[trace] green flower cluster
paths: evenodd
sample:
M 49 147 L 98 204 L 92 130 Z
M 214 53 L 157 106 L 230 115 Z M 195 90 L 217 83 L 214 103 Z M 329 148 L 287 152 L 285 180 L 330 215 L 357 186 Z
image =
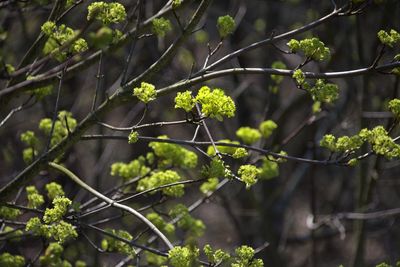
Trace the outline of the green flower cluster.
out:
M 197 154 L 176 144 L 157 142 L 150 142 L 149 147 L 153 149 L 154 154 L 158 157 L 158 167 L 165 167 L 172 166 L 181 167 L 185 169 L 196 168 L 198 159 Z M 167 139 L 169 138 L 165 135 L 157 137 L 160 139 Z
M 28 207 L 31 208 L 37 208 L 41 206 L 45 201 L 44 202 L 44 197 L 40 194 L 39 193 L 35 186 L 28 186 L 26 187 L 26 191 L 28 202 Z
M 172 0 L 172 8 L 175 9 L 179 7 L 182 3 L 182 0 Z
M 259 175 L 261 172 L 256 166 L 252 165 L 243 165 L 239 167 L 238 174 L 243 182 L 246 184 L 246 188 L 248 189 L 249 188 L 257 182 L 257 179 Z
M 44 222 L 48 224 L 56 222 L 61 220 L 68 210 L 68 207 L 72 204 L 71 200 L 65 197 L 58 197 L 52 200 L 52 202 L 54 207 L 52 208 L 47 208 L 45 211 L 43 218 Z
M 115 44 L 120 41 L 123 35 L 123 33 L 117 29 L 113 30 L 107 26 L 102 27 L 95 32 L 97 33 L 91 32 L 89 35 L 90 44 L 96 48 L 98 49 L 102 49 L 110 45 L 111 44 Z
M 391 29 L 389 33 L 383 30 L 380 30 L 377 35 L 381 43 L 390 47 L 392 47 L 396 44 L 400 42 L 400 35 L 396 30 L 392 29 Z
M 9 267 L 21 267 L 25 266 L 25 258 L 19 255 L 13 255 L 9 253 L 5 252 L 5 253 L 0 254 L 0 266 Z
M 150 168 L 146 166 L 146 159 L 142 156 L 141 156 L 136 159 L 135 159 L 128 163 L 118 162 L 112 164 L 111 167 L 111 175 L 114 176 L 119 176 L 126 180 L 127 180 L 131 179 L 135 177 L 147 175 L 150 171 Z
M 69 131 L 73 131 L 77 125 L 77 120 L 72 117 L 72 113 L 71 113 L 67 111 L 61 111 L 58 113 L 58 117 L 54 124 L 54 129 L 53 134 L 51 140 L 51 146 L 53 146 L 61 142 L 64 138 L 68 136 Z M 49 136 L 51 132 L 52 124 L 52 119 L 48 118 L 43 118 L 39 123 L 39 129 Z
M 46 184 L 45 188 L 46 188 L 48 198 L 51 200 L 53 200 L 57 198 L 58 197 L 64 197 L 65 195 L 64 191 L 61 185 L 55 182 L 51 182 L 51 183 Z
M 48 37 L 48 39 L 44 46 L 43 51 L 44 55 L 51 54 L 57 61 L 64 61 L 67 57 L 68 54 L 75 54 L 83 52 L 87 50 L 88 48 L 87 42 L 83 38 L 79 38 L 70 44 L 71 45 L 67 51 L 60 51 L 59 48 L 72 39 L 77 35 L 74 30 L 70 28 L 63 24 L 57 27 L 55 23 L 51 21 L 47 21 L 42 25 L 41 29 L 44 34 Z
M 36 99 L 40 101 L 41 100 L 45 97 L 51 94 L 52 94 L 53 90 L 53 85 L 51 84 L 46 86 L 36 88 L 28 91 L 30 92 L 28 93 L 32 93 L 36 98 Z M 33 80 L 37 77 L 29 75 L 26 79 L 29 80 Z
M 51 224 L 43 224 L 38 217 L 32 217 L 27 223 L 25 229 L 27 231 L 31 231 L 35 235 L 42 236 L 47 239 L 53 239 L 57 241 L 62 244 L 68 240 L 76 238 L 78 235 L 74 227 L 70 224 L 62 220 Z
M 23 158 L 24 162 L 28 164 L 32 162 L 34 158 L 34 157 L 38 155 L 38 151 L 40 144 L 39 139 L 34 135 L 36 134 L 32 131 L 27 131 L 23 133 L 22 133 L 19 139 L 29 147 L 23 150 Z
M 90 20 L 95 19 L 100 21 L 105 25 L 107 25 L 111 23 L 117 23 L 121 22 L 125 20 L 127 15 L 124 7 L 122 4 L 115 2 L 111 3 L 101 2 L 92 2 L 88 7 L 88 11 L 87 20 Z
M 165 220 L 158 214 L 154 212 L 153 212 L 146 215 L 146 218 L 153 223 L 156 227 L 164 232 L 168 235 L 170 236 L 174 235 L 175 231 L 175 227 L 173 224 L 165 222 Z
M 261 138 L 261 134 L 259 130 L 249 127 L 240 127 L 236 132 L 236 136 L 243 141 L 243 143 L 250 145 L 256 142 Z
M 129 244 L 125 242 L 116 239 L 110 236 L 107 236 L 102 240 L 101 245 L 102 249 L 109 252 L 117 252 L 130 256 L 134 256 L 136 253 L 133 247 Z M 126 231 L 122 230 L 108 229 L 106 229 L 107 232 L 114 235 L 119 237 L 130 241 L 133 239 L 131 235 Z
M 201 104 L 202 108 L 202 113 L 206 116 L 218 119 L 216 120 L 222 121 L 224 116 L 229 118 L 234 116 L 236 109 L 235 105 L 231 97 L 225 95 L 224 90 L 216 88 L 218 89 L 211 90 L 208 86 L 204 86 L 200 88 L 200 89 L 195 99 L 195 101 Z
M 72 266 L 67 260 L 63 260 L 62 258 L 62 254 L 64 250 L 63 246 L 58 243 L 53 242 L 49 244 L 49 245 L 46 249 L 44 255 L 40 257 L 39 261 L 40 261 L 41 266 L 53 266 L 68 267 L 72 267 Z
M 268 120 L 261 122 L 259 126 L 259 130 L 261 134 L 264 138 L 269 138 L 272 134 L 274 130 L 278 127 L 276 123 L 274 121 L 270 120 Z
M 157 95 L 157 91 L 155 90 L 155 86 L 149 83 L 143 82 L 141 83 L 141 87 L 137 87 L 133 89 L 133 95 L 137 97 L 138 99 L 146 104 L 151 101 L 155 100 Z
M 304 85 L 305 83 L 305 79 L 306 79 L 305 75 L 301 69 L 298 69 L 293 72 L 292 78 L 295 79 L 298 85 Z
M 388 105 L 389 109 L 393 114 L 395 118 L 399 119 L 400 117 L 400 99 L 393 99 L 391 100 L 390 100 Z
M 261 179 L 269 179 L 277 177 L 279 174 L 279 166 L 277 162 L 269 159 L 268 157 L 264 157 L 262 160 L 262 164 L 260 168 L 258 169 L 260 170 L 259 177 Z
M 217 24 L 218 31 L 221 38 L 224 38 L 233 33 L 235 29 L 236 25 L 234 20 L 231 16 L 227 15 L 223 16 L 218 17 Z
M 48 239 L 52 238 L 62 244 L 69 239 L 76 238 L 78 235 L 75 229 L 71 224 L 66 222 L 61 219 L 67 213 L 68 209 L 72 202 L 68 198 L 64 197 L 58 197 L 53 200 L 53 208 L 46 208 L 43 218 L 44 223 L 41 222 L 40 218 L 36 217 L 31 218 L 27 223 L 25 230 L 31 232 L 36 235 L 42 236 Z
M 188 267 L 195 266 L 195 262 L 197 259 L 199 255 L 199 250 L 200 249 L 187 246 L 186 247 L 176 246 L 168 252 L 168 256 L 169 262 L 173 267 Z
M 243 148 L 236 147 L 230 146 L 217 145 L 216 147 L 219 152 L 225 154 L 232 156 L 234 158 L 239 158 L 247 156 L 247 152 L 245 149 L 243 152 Z M 223 140 L 219 140 L 218 143 L 222 143 L 235 144 L 239 145 L 241 144 L 237 141 L 233 141 L 226 139 L 221 139 Z M 211 156 L 215 156 L 216 154 L 215 150 L 213 146 L 209 146 L 207 150 L 207 154 Z
M 162 17 L 160 18 L 156 18 L 152 20 L 152 32 L 156 35 L 160 37 L 164 37 L 166 34 L 168 32 L 172 30 L 172 26 L 171 21 Z
M 180 175 L 176 172 L 171 170 L 164 171 L 158 171 L 154 172 L 148 177 L 143 178 L 138 182 L 137 189 L 139 191 L 144 191 L 152 189 L 169 184 L 178 182 L 182 180 Z M 184 184 L 177 184 L 179 185 L 169 186 L 161 189 L 164 195 L 175 197 L 180 197 L 184 195 Z M 153 194 L 157 191 L 152 191 Z
M 243 245 L 245 246 L 238 247 L 235 251 L 236 254 L 234 263 L 232 263 L 231 267 L 263 267 L 264 265 L 263 261 L 260 259 L 256 259 L 254 258 L 255 252 L 253 248 Z
M 330 57 L 330 48 L 326 47 L 324 43 L 317 38 L 313 37 L 315 38 L 312 38 L 304 39 L 300 41 L 293 39 L 290 40 L 287 44 L 289 47 L 291 52 L 296 53 L 300 51 L 303 52 L 306 57 L 317 61 L 321 61 L 328 60 Z
M 295 79 L 298 85 L 302 86 L 302 88 L 308 91 L 312 97 L 314 101 L 319 102 L 331 103 L 338 99 L 339 95 L 339 89 L 337 85 L 332 83 L 326 83 L 326 81 L 322 79 L 317 79 L 313 87 L 307 82 L 305 80 L 305 76 L 303 72 L 299 69 L 294 72 L 292 77 Z
M 203 194 L 208 194 L 215 191 L 219 183 L 219 179 L 215 177 L 210 177 L 212 178 L 208 178 L 206 182 L 202 183 L 199 189 Z
M 269 89 L 272 93 L 276 94 L 278 91 L 278 89 L 279 83 L 280 85 L 284 78 L 285 77 L 281 75 L 271 74 L 270 77 L 274 84 L 269 87 Z M 271 66 L 272 69 L 287 69 L 287 66 L 281 61 L 274 61 Z
M 139 137 L 139 133 L 136 131 L 131 131 L 131 132 L 128 137 L 128 143 L 131 144 L 136 143 L 138 141 Z
M 321 139 L 320 144 L 321 146 L 326 148 L 333 152 L 351 152 L 358 149 L 366 142 L 370 144 L 374 153 L 384 156 L 388 159 L 399 158 L 400 156 L 400 145 L 396 144 L 393 139 L 389 136 L 387 131 L 385 130 L 383 126 L 377 126 L 371 130 L 367 129 L 363 129 L 356 135 L 350 137 L 348 136 L 344 136 L 337 138 L 330 134 L 326 135 Z
M 175 98 L 175 108 L 181 108 L 185 110 L 186 112 L 190 112 L 195 106 L 196 102 L 194 98 L 192 96 L 191 91 L 188 91 L 188 90 L 184 92 L 178 92 L 176 97 Z
M 12 208 L 4 206 L 0 206 L 0 218 L 9 219 L 7 220 L 12 220 L 18 217 L 21 213 L 21 211 L 17 209 Z
M 200 219 L 196 219 L 191 216 L 188 209 L 185 205 L 181 204 L 177 204 L 175 207 L 170 210 L 169 215 L 173 217 L 174 218 L 180 218 L 177 224 L 178 227 L 187 232 L 188 237 L 192 239 L 196 239 L 200 237 L 204 234 L 205 228 L 206 228 L 204 224 Z
M 230 254 L 220 249 L 215 250 L 208 244 L 206 244 L 203 249 L 204 252 L 209 262 L 214 265 L 220 264 L 222 262 L 226 261 L 230 259 Z
M 231 176 L 231 171 L 230 171 L 228 166 L 225 166 L 224 162 L 218 158 L 213 158 L 209 166 L 203 166 L 202 173 L 203 176 L 208 179 L 207 181 L 203 183 L 200 187 L 200 191 L 205 194 L 207 194 L 215 191 L 217 187 L 219 182 L 219 178 L 226 178 Z
M 314 101 L 318 101 L 327 103 L 331 103 L 338 99 L 339 95 L 339 89 L 337 85 L 332 83 L 327 83 L 323 80 L 318 78 L 314 86 L 314 87 L 309 88 L 308 90 L 312 97 Z

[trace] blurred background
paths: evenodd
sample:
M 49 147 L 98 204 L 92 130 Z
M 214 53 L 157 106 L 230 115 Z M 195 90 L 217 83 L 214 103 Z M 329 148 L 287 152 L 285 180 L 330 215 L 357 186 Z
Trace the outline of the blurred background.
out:
M 263 259 L 266 266 L 366 266 L 374 266 L 383 261 L 393 264 L 400 259 L 400 226 L 397 215 L 363 220 L 333 220 L 338 213 L 381 211 L 399 207 L 400 199 L 399 161 L 372 156 L 362 161 L 355 168 L 306 164 L 292 161 L 280 164 L 280 176 L 269 180 L 263 180 L 248 190 L 239 182 L 230 182 L 194 211 L 193 215 L 203 220 L 207 227 L 204 236 L 198 240 L 200 246 L 209 243 L 213 246 L 229 250 L 241 244 L 247 244 L 257 248 L 269 243 L 257 256 Z M 387 101 L 399 96 L 399 77 L 373 72 L 366 75 L 329 80 L 340 86 L 340 98 L 332 105 L 322 106 L 321 112 L 314 114 L 312 110 L 313 101 L 307 93 L 298 89 L 289 76 L 277 87 L 269 75 L 228 75 L 186 89 L 197 91 L 202 85 L 221 88 L 234 99 L 237 107 L 236 117 L 222 121 L 209 121 L 208 125 L 214 138 L 236 140 L 235 133 L 240 126 L 258 127 L 259 123 L 267 119 L 273 119 L 279 127 L 263 146 L 278 152 L 283 149 L 290 155 L 306 158 L 328 159 L 329 153 L 317 145 L 324 134 L 353 135 L 363 128 L 379 125 L 390 126 L 394 119 L 387 112 Z M 228 14 L 234 17 L 237 27 L 233 35 L 223 41 L 222 46 L 210 60 L 212 62 L 233 51 L 269 37 L 303 26 L 332 12 L 332 1 L 306 0 L 232 0 L 228 1 L 214 1 L 196 30 L 181 48 L 171 64 L 156 75 L 150 82 L 160 89 L 183 79 L 201 69 L 208 52 L 207 43 L 214 49 L 220 41 L 216 24 L 217 17 Z M 307 64 L 303 70 L 318 72 L 346 71 L 370 66 L 379 53 L 379 44 L 376 34 L 381 29 L 400 29 L 400 2 L 395 0 L 371 1 L 357 16 L 339 16 L 293 38 L 299 39 L 316 36 L 331 49 L 331 58 L 328 62 Z M 110 176 L 110 165 L 117 161 L 128 162 L 149 151 L 148 144 L 142 141 L 132 146 L 117 140 L 80 141 L 64 154 L 65 165 L 98 190 L 103 191 L 121 182 L 119 178 Z M 16 66 L 37 37 L 52 8 L 53 1 L 0 1 L 0 50 L 2 62 Z M 20 133 L 33 129 L 45 141 L 38 130 L 38 122 L 45 117 L 51 117 L 56 97 L 54 93 L 34 105 L 15 114 L 0 130 L 0 185 L 4 184 L 26 167 L 21 155 L 24 145 L 20 140 Z M 79 72 L 68 76 L 62 86 L 59 110 L 70 110 L 79 123 L 89 112 L 96 86 L 98 63 L 94 62 Z M 274 61 L 281 61 L 292 70 L 304 60 L 300 55 L 286 54 L 277 49 L 288 50 L 286 40 L 241 54 L 218 69 L 237 67 L 270 67 Z M 179 33 L 179 27 L 173 16 L 168 14 L 175 29 L 164 37 L 145 36 L 136 43 L 128 73 L 129 78 L 136 77 L 158 59 Z M 103 90 L 98 97 L 103 100 L 116 90 L 130 46 L 129 42 L 103 56 L 104 70 Z M 150 104 L 143 123 L 186 119 L 184 112 L 173 108 L 175 93 L 161 97 Z M 100 119 L 114 126 L 129 126 L 138 122 L 145 106 L 131 102 L 115 109 Z M 70 258 L 76 257 L 76 247 L 85 252 L 84 259 L 91 265 L 112 266 L 119 256 L 101 255 L 84 239 L 77 239 L 67 251 Z M 40 188 L 49 181 L 56 180 L 63 185 L 68 196 L 77 202 L 83 202 L 91 197 L 57 173 L 43 171 L 32 182 Z M 195 127 L 190 125 L 152 128 L 141 131 L 142 136 L 156 136 L 164 134 L 177 139 L 191 139 Z M 75 29 L 81 29 L 86 21 L 86 7 L 92 1 L 83 1 L 60 21 Z M 185 198 L 167 203 L 180 202 L 190 204 L 202 197 L 196 184 L 187 187 Z M 167 1 L 144 1 L 143 18 L 152 17 Z M 127 218 L 104 225 L 139 233 L 141 228 Z M 199 1 L 188 1 L 188 5 L 176 12 L 183 24 L 187 22 Z M 23 94 L 8 103 L 1 115 L 2 120 L 11 109 L 20 105 L 29 98 L 29 94 Z M 155 195 L 135 200 L 131 205 L 138 208 L 148 205 L 161 196 Z M 90 128 L 86 133 L 114 134 L 109 130 L 96 125 Z M 386 52 L 378 64 L 389 63 L 397 51 L 393 49 Z M 31 243 L 22 242 L 18 248 L 29 254 L 35 254 Z M 122 31 L 135 28 L 135 14 L 129 24 L 115 26 Z M 200 178 L 200 170 L 185 172 L 187 179 Z M 128 11 L 132 11 L 137 1 L 121 1 Z M 98 30 L 99 24 L 92 24 L 83 37 L 89 39 L 89 33 Z M 45 72 L 59 63 L 51 61 L 39 73 Z M 206 132 L 200 131 L 198 140 L 207 140 Z M 256 161 L 257 155 L 252 153 L 247 161 Z M 199 162 L 207 162 L 207 158 L 199 154 Z M 348 1 L 336 1 L 340 8 Z M 101 216 L 113 216 L 112 211 Z M 231 161 L 235 167 L 242 163 Z M 6 87 L 4 79 L 0 90 Z M 392 137 L 400 131 L 395 128 Z M 90 47 L 89 54 L 96 50 Z

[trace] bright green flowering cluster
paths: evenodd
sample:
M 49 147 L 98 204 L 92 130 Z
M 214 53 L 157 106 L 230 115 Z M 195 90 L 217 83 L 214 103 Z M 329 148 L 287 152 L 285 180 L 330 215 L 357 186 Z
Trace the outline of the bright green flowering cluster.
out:
M 128 137 L 128 143 L 131 144 L 136 143 L 138 141 L 139 137 L 139 133 L 136 131 L 131 131 L 131 132 Z
M 52 200 L 52 202 L 54 207 L 52 208 L 47 208 L 45 211 L 43 218 L 44 222 L 49 224 L 55 222 L 60 221 L 64 215 L 65 215 L 68 210 L 68 208 L 72 203 L 72 201 L 65 197 L 58 197 Z
M 21 141 L 25 143 L 27 146 L 32 147 L 37 147 L 38 143 L 39 145 L 39 141 L 38 139 L 33 131 L 27 131 L 23 133 L 22 133 L 20 137 Z
M 67 260 L 63 260 L 62 258 L 62 254 L 64 250 L 63 246 L 58 243 L 53 242 L 49 244 L 49 245 L 46 249 L 44 255 L 40 257 L 39 261 L 40 261 L 41 266 L 53 266 L 68 267 L 72 267 L 72 266 Z
M 83 38 L 79 38 L 72 43 L 68 50 L 63 52 L 59 51 L 60 47 L 72 39 L 76 36 L 76 34 L 73 29 L 70 28 L 63 24 L 57 27 L 55 23 L 51 21 L 47 21 L 42 25 L 41 29 L 44 34 L 48 37 L 48 39 L 44 46 L 43 51 L 44 55 L 51 54 L 57 61 L 64 61 L 69 53 L 75 54 L 83 52 L 87 50 L 88 48 L 87 42 Z
M 249 188 L 257 182 L 257 179 L 259 175 L 261 172 L 256 166 L 252 165 L 243 165 L 239 167 L 238 174 L 243 182 L 246 184 L 246 188 L 248 189 Z
M 380 30 L 377 35 L 381 43 L 390 47 L 392 47 L 396 44 L 400 42 L 400 35 L 396 30 L 392 29 L 391 29 L 389 33 L 383 30 Z
M 122 241 L 121 241 L 109 236 L 107 236 L 102 240 L 101 245 L 102 249 L 109 252 L 117 252 L 130 256 L 134 256 L 136 253 L 132 246 Z M 121 238 L 131 241 L 132 237 L 127 231 L 121 230 L 110 229 L 106 229 L 106 231 Z
M 172 235 L 175 233 L 175 227 L 173 224 L 165 222 L 165 220 L 158 214 L 154 212 L 153 212 L 146 215 L 146 218 L 154 224 L 157 228 L 161 230 L 167 234 L 171 236 Z
M 53 200 L 58 197 L 64 197 L 65 195 L 64 191 L 61 185 L 55 182 L 51 182 L 51 183 L 46 184 L 45 188 L 46 188 L 48 198 L 51 200 Z
M 219 152 L 225 154 L 230 155 L 231 157 L 236 159 L 241 158 L 248 156 L 248 154 L 247 150 L 243 148 L 237 147 L 225 146 L 220 145 L 216 146 Z M 216 155 L 215 150 L 213 146 L 209 146 L 207 150 L 207 154 L 214 156 Z M 239 145 L 240 143 L 236 141 L 232 141 L 227 139 L 217 141 L 220 143 L 226 143 L 235 144 Z
M 72 113 L 71 113 L 67 111 L 61 111 L 58 113 L 58 117 L 56 121 L 55 121 L 53 134 L 51 140 L 51 146 L 53 146 L 57 144 L 63 140 L 61 139 L 63 139 L 68 136 L 69 131 L 73 131 L 77 125 L 77 121 L 72 117 Z M 50 135 L 52 126 L 52 119 L 48 118 L 45 118 L 40 121 L 39 125 L 39 129 L 43 131 L 46 135 Z
M 62 244 L 67 240 L 76 238 L 78 235 L 74 227 L 70 224 L 62 220 L 51 224 L 43 224 L 38 217 L 33 217 L 27 222 L 25 230 L 30 231 L 35 235 L 42 236 L 48 239 L 52 238 Z
M 215 191 L 219 182 L 219 178 L 224 178 L 229 177 L 231 176 L 231 172 L 221 159 L 217 158 L 213 158 L 209 166 L 203 166 L 202 173 L 202 175 L 208 179 L 207 181 L 203 183 L 200 187 L 200 191 L 205 194 Z
M 20 140 L 25 143 L 28 147 L 23 150 L 23 158 L 24 162 L 28 164 L 32 162 L 34 157 L 37 156 L 40 143 L 38 138 L 36 137 L 34 132 L 32 131 L 27 131 L 23 133 L 22 133 L 20 137 Z
M 246 149 L 244 148 L 238 148 L 234 151 L 236 152 L 232 154 L 232 157 L 236 159 L 246 157 L 248 156 L 248 153 Z
M 291 52 L 295 53 L 299 51 L 303 52 L 306 57 L 317 61 L 321 61 L 328 60 L 330 57 L 330 48 L 326 47 L 324 43 L 317 38 L 313 37 L 315 38 L 304 39 L 300 41 L 293 39 L 290 40 L 287 44 L 289 47 Z
M 387 131 L 385 130 L 383 126 L 378 126 L 370 130 L 366 129 L 362 129 L 359 134 L 362 139 L 370 143 L 372 147 L 372 149 L 376 154 L 384 156 L 389 159 L 396 158 L 400 157 L 400 145 L 396 144 L 393 139 L 389 136 Z
M 150 168 L 146 166 L 146 159 L 142 156 L 138 157 L 138 158 L 133 160 L 129 163 L 116 162 L 111 165 L 111 175 L 114 176 L 119 176 L 127 180 L 131 179 L 135 177 L 147 175 L 150 171 Z
M 120 41 L 123 37 L 123 33 L 117 29 L 114 30 L 107 26 L 104 26 L 99 29 L 98 29 L 96 33 L 92 32 L 89 35 L 90 39 L 90 44 L 96 48 L 98 49 L 102 49 L 110 45 L 111 44 L 115 44 Z
M 255 252 L 253 248 L 244 245 L 236 249 L 235 252 L 236 254 L 234 263 L 232 263 L 231 267 L 263 267 L 264 265 L 263 261 L 260 259 L 256 259 L 254 258 Z
M 312 97 L 314 101 L 324 102 L 327 103 L 331 103 L 338 99 L 339 95 L 339 89 L 337 85 L 332 83 L 327 83 L 323 80 L 318 78 L 314 86 L 314 87 L 308 89 L 308 90 Z
M 44 197 L 40 194 L 39 193 L 35 186 L 30 186 L 26 187 L 26 190 L 28 202 L 28 207 L 31 208 L 37 208 L 41 206 L 45 201 L 44 202 Z
M 193 168 L 197 166 L 198 157 L 197 157 L 196 153 L 186 149 L 181 146 L 176 144 L 157 142 L 150 142 L 149 147 L 153 149 L 154 153 L 158 158 L 158 163 L 159 167 L 163 167 L 174 166 L 181 167 L 187 169 Z M 167 135 L 157 137 L 163 139 L 168 139 Z
M 156 18 L 152 20 L 152 32 L 156 35 L 160 37 L 164 37 L 166 34 L 168 32 L 172 30 L 172 26 L 171 21 L 162 17 L 160 18 Z
M 176 267 L 188 267 L 195 266 L 195 262 L 199 255 L 199 249 L 197 248 L 193 248 L 188 246 L 184 247 L 178 246 L 173 247 L 168 253 L 168 258 L 171 265 L 171 266 Z
M 182 3 L 182 0 L 173 0 L 172 2 L 172 6 L 174 10 L 175 9 L 179 7 Z
M 49 85 L 37 88 L 28 91 L 31 93 L 35 96 L 37 100 L 41 100 L 45 97 L 51 94 L 52 94 L 54 85 L 51 84 Z M 35 76 L 28 75 L 26 79 L 29 80 L 34 80 L 35 78 Z
M 203 249 L 204 252 L 209 262 L 214 265 L 219 264 L 230 259 L 230 254 L 220 249 L 215 250 L 208 244 L 206 244 Z
M 176 172 L 171 170 L 167 170 L 165 171 L 158 171 L 154 172 L 148 177 L 143 178 L 138 182 L 137 189 L 139 191 L 144 191 L 162 186 L 178 182 L 182 180 L 180 175 Z M 184 195 L 184 186 L 182 183 L 177 185 L 171 186 L 160 189 L 165 195 L 175 197 L 180 197 Z M 155 191 L 151 192 L 155 194 Z
M 261 135 L 265 138 L 269 138 L 272 134 L 274 130 L 278 127 L 276 123 L 274 121 L 270 120 L 267 120 L 260 123 L 259 128 Z
M 293 72 L 292 78 L 296 80 L 297 84 L 302 85 L 305 83 L 305 79 L 306 79 L 305 75 L 301 69 L 298 69 Z
M 270 179 L 278 176 L 279 174 L 279 166 L 277 162 L 271 160 L 267 158 L 269 157 L 264 157 L 262 161 L 262 164 L 260 168 L 258 169 L 260 170 L 259 177 L 261 179 Z
M 187 231 L 188 237 L 191 238 L 195 239 L 202 236 L 204 234 L 205 228 L 206 228 L 204 224 L 200 219 L 196 219 L 191 216 L 188 209 L 185 205 L 181 204 L 177 204 L 174 208 L 170 210 L 169 215 L 173 217 L 174 218 L 180 218 L 180 219 L 177 224 L 177 226 L 181 228 L 183 230 Z
M 178 92 L 176 97 L 175 98 L 175 108 L 181 108 L 185 110 L 186 112 L 190 112 L 194 107 L 196 103 L 195 99 L 192 96 L 191 91 L 188 91 L 188 90 L 184 92 Z
M 236 132 L 236 136 L 243 141 L 243 143 L 250 145 L 256 142 L 261 138 L 261 134 L 259 130 L 249 127 L 240 127 Z
M 285 76 L 280 75 L 272 74 L 270 75 L 272 82 L 273 80 L 273 85 L 270 85 L 269 88 L 270 92 L 274 93 L 275 95 L 278 91 L 278 88 L 279 84 L 283 81 L 284 77 Z M 274 61 L 271 66 L 272 69 L 287 69 L 287 66 L 281 61 Z
M 217 89 L 211 90 L 208 86 L 204 86 L 200 88 L 200 89 L 195 99 L 198 103 L 200 103 L 202 107 L 202 113 L 206 116 L 218 119 L 216 120 L 222 121 L 224 116 L 229 118 L 234 116 L 236 109 L 235 105 L 231 97 L 225 95 L 224 91 L 221 89 Z
M 5 252 L 5 253 L 0 254 L 0 266 L 9 267 L 21 267 L 25 266 L 25 258 L 19 255 L 13 255 L 9 253 Z
M 400 99 L 393 99 L 389 101 L 389 109 L 397 119 L 400 118 Z
M 321 146 L 326 148 L 333 152 L 350 152 L 358 149 L 366 142 L 370 144 L 375 154 L 381 155 L 389 159 L 396 158 L 400 157 L 400 145 L 396 144 L 393 139 L 389 136 L 387 131 L 385 130 L 383 126 L 377 126 L 371 130 L 367 129 L 362 129 L 358 135 L 350 136 L 343 136 L 336 139 L 336 137 L 332 135 L 325 135 L 320 142 Z
M 121 22 L 125 20 L 127 15 L 124 7 L 122 4 L 115 2 L 111 3 L 101 2 L 93 2 L 95 3 L 91 3 L 88 7 L 88 11 L 87 20 L 90 20 L 95 19 L 100 21 L 105 25 L 107 25 L 111 23 L 117 23 Z
M 157 91 L 155 90 L 155 86 L 149 83 L 143 82 L 141 83 L 141 87 L 137 87 L 133 89 L 133 95 L 137 97 L 138 99 L 146 104 L 151 101 L 155 100 L 157 95 Z
M 319 145 L 328 149 L 333 152 L 342 152 L 342 153 L 356 150 L 360 148 L 364 142 L 362 138 L 358 135 L 351 136 L 351 137 L 347 136 L 343 136 L 336 139 L 336 137 L 330 134 L 327 134 L 322 138 Z
M 212 178 L 208 178 L 206 182 L 202 183 L 199 189 L 203 194 L 207 194 L 215 191 L 218 185 L 219 181 L 219 179 L 215 177 L 210 177 Z
M 0 206 L 0 218 L 2 218 L 12 220 L 18 217 L 21 213 L 21 211 L 17 209 L 12 208 L 4 206 Z
M 67 197 L 60 196 L 53 199 L 53 208 L 47 208 L 44 213 L 43 219 L 44 223 L 41 222 L 40 218 L 36 217 L 31 218 L 27 223 L 25 230 L 30 231 L 35 235 L 42 236 L 48 239 L 52 238 L 57 241 L 61 244 L 68 240 L 72 238 L 76 238 L 78 235 L 73 225 L 62 220 L 62 217 L 67 213 L 68 209 L 72 202 Z
M 302 88 L 308 91 L 311 95 L 314 101 L 319 102 L 331 103 L 338 99 L 339 95 L 339 89 L 337 85 L 332 83 L 326 83 L 326 81 L 322 79 L 317 79 L 314 85 L 315 86 L 312 86 L 305 81 L 305 76 L 303 72 L 299 69 L 298 69 L 293 73 L 293 77 L 296 81 L 298 85 L 302 86 Z
M 217 24 L 218 31 L 221 38 L 224 38 L 233 33 L 235 29 L 236 25 L 234 20 L 231 16 L 227 15 L 223 16 L 218 17 Z

